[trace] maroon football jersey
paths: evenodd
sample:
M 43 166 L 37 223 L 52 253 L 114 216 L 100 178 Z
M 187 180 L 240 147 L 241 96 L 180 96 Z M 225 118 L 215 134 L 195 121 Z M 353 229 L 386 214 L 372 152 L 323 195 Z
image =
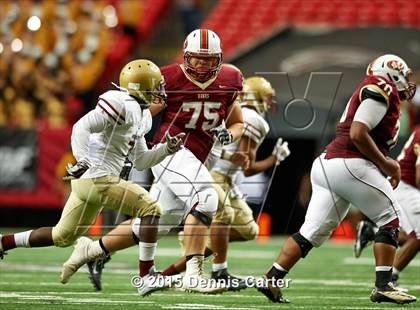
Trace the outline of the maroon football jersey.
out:
M 165 142 L 165 132 L 169 129 L 170 135 L 175 135 L 181 132 L 187 133 L 183 144 L 201 161 L 205 161 L 214 143 L 214 139 L 210 129 L 219 126 L 226 117 L 228 109 L 236 99 L 237 92 L 242 90 L 243 77 L 240 71 L 234 69 L 223 65 L 216 78 L 213 82 L 209 83 L 198 84 L 194 81 L 188 78 L 179 64 L 173 64 L 160 68 L 165 80 L 165 87 L 168 97 L 166 102 L 167 106 L 163 113 L 161 122 L 153 140 L 154 143 Z
M 361 102 L 362 91 L 366 88 L 372 89 L 381 94 L 386 99 L 388 106 L 386 114 L 376 127 L 372 129 L 369 133 L 379 149 L 387 157 L 391 147 L 395 145 L 399 129 L 400 103 L 397 89 L 390 81 L 378 76 L 367 76 L 361 83 L 351 97 L 339 122 L 336 129 L 336 135 L 332 142 L 327 147 L 327 151 L 326 158 L 366 158 L 352 142 L 349 134 L 351 125 L 355 114 Z
M 405 144 L 403 149 L 397 159 L 400 165 L 401 171 L 401 180 L 417 188 L 415 181 L 415 173 L 416 169 L 415 167 L 417 159 L 420 153 L 420 126 L 417 126 Z

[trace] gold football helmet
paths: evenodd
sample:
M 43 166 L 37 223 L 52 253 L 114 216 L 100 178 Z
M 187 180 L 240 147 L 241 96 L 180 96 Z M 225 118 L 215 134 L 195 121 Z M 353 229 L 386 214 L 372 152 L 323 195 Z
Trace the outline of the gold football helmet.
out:
M 126 64 L 120 72 L 119 81 L 119 86 L 127 91 L 132 96 L 136 98 L 140 105 L 147 107 L 157 98 L 165 100 L 166 96 L 164 85 L 164 78 L 160 71 L 159 67 L 149 60 L 141 59 L 137 59 Z
M 245 79 L 243 86 L 243 90 L 239 98 L 242 107 L 243 106 L 250 107 L 256 110 L 258 113 L 263 114 L 271 108 L 276 103 L 275 98 L 275 89 L 271 85 L 269 81 L 262 77 L 256 76 Z

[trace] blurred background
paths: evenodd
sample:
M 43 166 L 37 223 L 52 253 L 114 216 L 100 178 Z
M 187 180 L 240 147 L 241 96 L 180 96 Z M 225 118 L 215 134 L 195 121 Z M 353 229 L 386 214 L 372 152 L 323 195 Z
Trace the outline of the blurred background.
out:
M 420 0 L 142 0 L 13 0 L 1 0 L 0 5 L 0 227 L 54 225 L 58 219 L 69 188 L 61 179 L 65 172 L 65 164 L 73 160 L 70 147 L 71 126 L 80 117 L 95 106 L 98 95 L 111 87 L 110 81 L 117 82 L 119 71 L 124 63 L 136 58 L 147 58 L 161 65 L 182 61 L 181 53 L 184 37 L 198 27 L 212 29 L 221 37 L 225 61 L 239 67 L 246 77 L 257 74 L 268 78 L 276 90 L 278 106 L 266 116 L 272 130 L 260 149 L 258 156 L 264 158 L 270 153 L 277 138 L 281 136 L 288 141 L 292 155 L 277 168 L 242 182 L 249 201 L 257 216 L 263 211 L 266 224 L 271 221 L 271 234 L 295 233 L 303 221 L 311 193 L 309 174 L 312 162 L 334 135 L 335 126 L 350 96 L 363 77 L 368 63 L 377 56 L 386 53 L 394 53 L 406 60 L 420 82 Z M 413 127 L 420 122 L 420 89 L 411 104 L 402 103 L 400 139 L 392 153 L 395 158 Z M 150 174 L 134 173 L 135 180 L 146 187 L 150 184 Z M 115 216 L 109 213 L 103 218 L 106 223 Z M 352 235 L 351 224 L 347 234 Z

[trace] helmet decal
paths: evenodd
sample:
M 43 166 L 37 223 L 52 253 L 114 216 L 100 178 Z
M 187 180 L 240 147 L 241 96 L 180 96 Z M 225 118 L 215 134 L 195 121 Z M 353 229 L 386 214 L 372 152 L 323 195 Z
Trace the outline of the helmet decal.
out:
M 206 29 L 201 29 L 200 32 L 200 49 L 203 50 L 207 50 L 209 48 L 208 35 L 208 30 Z

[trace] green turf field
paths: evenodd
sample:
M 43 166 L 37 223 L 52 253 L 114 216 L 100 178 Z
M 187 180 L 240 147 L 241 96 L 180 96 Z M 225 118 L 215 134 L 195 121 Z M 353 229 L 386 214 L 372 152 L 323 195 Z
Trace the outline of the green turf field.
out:
M 78 309 L 82 308 L 97 309 L 252 309 L 400 309 L 420 309 L 420 302 L 401 307 L 393 304 L 374 304 L 368 300 L 374 277 L 372 248 L 367 249 L 361 258 L 356 260 L 352 256 L 352 244 L 343 244 L 327 243 L 320 249 L 313 250 L 289 275 L 292 280 L 289 288 L 283 292 L 291 300 L 291 304 L 273 304 L 252 288 L 236 293 L 226 293 L 222 295 L 211 295 L 191 294 L 180 291 L 169 291 L 159 292 L 145 298 L 139 297 L 130 283 L 131 277 L 137 273 L 137 248 L 128 249 L 115 255 L 106 267 L 103 279 L 104 290 L 96 293 L 91 286 L 85 268 L 76 274 L 66 286 L 58 282 L 60 266 L 73 249 L 46 248 L 42 249 L 18 249 L 10 252 L 0 264 L 0 309 Z M 262 244 L 252 242 L 231 244 L 230 251 L 229 265 L 232 272 L 239 275 L 261 275 L 273 261 L 284 239 L 273 238 L 268 243 Z M 157 258 L 158 269 L 165 267 L 174 260 L 179 252 L 177 239 L 171 237 L 160 240 Z M 401 276 L 401 284 L 409 289 L 412 294 L 420 298 L 420 262 L 417 258 Z M 210 269 L 210 261 L 206 262 L 206 269 Z

